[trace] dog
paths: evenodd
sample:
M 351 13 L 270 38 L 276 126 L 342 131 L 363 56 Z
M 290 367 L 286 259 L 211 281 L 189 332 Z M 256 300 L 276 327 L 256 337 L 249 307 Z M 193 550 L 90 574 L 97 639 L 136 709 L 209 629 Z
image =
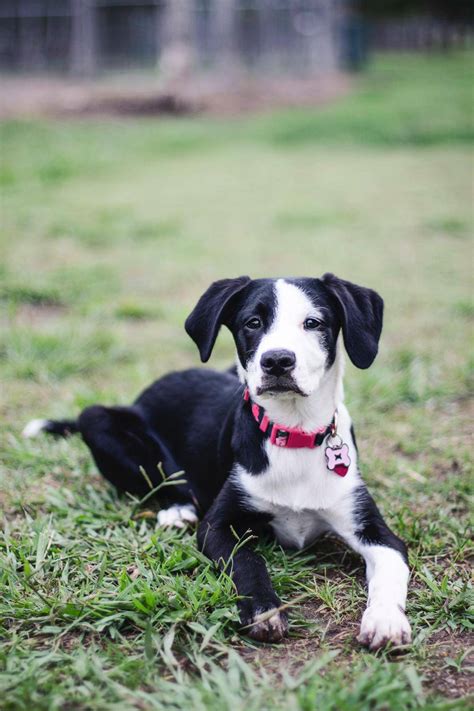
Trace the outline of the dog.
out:
M 175 472 L 184 471 L 184 478 L 159 490 L 159 525 L 181 527 L 197 523 L 197 544 L 204 554 L 232 576 L 239 598 L 238 605 L 242 629 L 254 640 L 279 643 L 288 633 L 288 619 L 274 590 L 263 558 L 254 549 L 255 538 L 270 534 L 284 547 L 302 549 L 327 532 L 335 534 L 365 559 L 369 599 L 360 624 L 359 642 L 373 650 L 384 646 L 409 644 L 411 632 L 405 609 L 409 572 L 406 546 L 388 527 L 362 480 L 358 465 L 358 451 L 350 417 L 343 400 L 344 347 L 352 363 L 361 370 L 369 367 L 376 356 L 382 328 L 383 300 L 376 292 L 326 273 L 322 278 L 252 279 L 246 276 L 216 281 L 206 290 L 187 319 L 184 328 L 197 345 L 202 362 L 208 362 L 222 324 L 231 330 L 237 350 L 236 366 L 225 372 L 199 368 L 171 373 L 154 382 L 130 407 L 90 406 L 75 420 L 33 420 L 24 430 L 25 437 L 44 432 L 57 435 L 81 434 L 103 476 L 121 491 L 142 496 Z

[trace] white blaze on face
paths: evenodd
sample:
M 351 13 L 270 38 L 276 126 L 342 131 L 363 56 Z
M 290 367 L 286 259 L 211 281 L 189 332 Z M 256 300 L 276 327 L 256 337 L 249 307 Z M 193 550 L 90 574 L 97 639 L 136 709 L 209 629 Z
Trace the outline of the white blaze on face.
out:
M 284 349 L 294 352 L 296 357 L 296 367 L 292 374 L 297 385 L 304 394 L 309 395 L 318 387 L 325 369 L 326 359 L 326 351 L 322 342 L 322 334 L 317 330 L 305 330 L 304 325 L 305 320 L 309 318 L 321 318 L 322 314 L 313 304 L 308 296 L 298 287 L 281 279 L 275 283 L 276 308 L 274 320 L 268 332 L 264 335 L 252 360 L 248 363 L 246 371 L 246 380 L 251 394 L 255 396 L 257 390 L 262 384 L 264 374 L 260 364 L 262 355 L 267 351 L 275 349 Z

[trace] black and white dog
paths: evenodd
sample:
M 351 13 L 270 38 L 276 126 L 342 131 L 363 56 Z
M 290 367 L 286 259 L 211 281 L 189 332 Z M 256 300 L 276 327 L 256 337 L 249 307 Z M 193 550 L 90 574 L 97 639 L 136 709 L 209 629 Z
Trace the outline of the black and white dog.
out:
M 240 597 L 239 608 L 242 625 L 255 640 L 277 642 L 287 635 L 287 619 L 271 583 L 264 560 L 253 550 L 252 539 L 268 531 L 285 547 L 304 548 L 325 532 L 334 532 L 365 559 L 369 593 L 358 640 L 374 650 L 388 643 L 398 645 L 410 642 L 411 630 L 404 612 L 409 574 L 406 547 L 388 528 L 361 478 L 357 462 L 357 449 L 350 417 L 343 401 L 343 364 L 342 339 L 351 361 L 359 368 L 368 368 L 376 357 L 382 326 L 383 302 L 378 293 L 327 274 L 320 279 L 252 279 L 244 277 L 216 281 L 207 289 L 186 321 L 186 331 L 197 344 L 203 363 L 208 361 L 221 325 L 226 325 L 233 334 L 237 351 L 237 368 L 223 373 L 199 368 L 170 374 L 153 383 L 130 407 L 88 406 L 75 421 L 33 420 L 23 431 L 27 437 L 43 431 L 59 435 L 79 432 L 90 449 L 100 472 L 119 489 L 141 496 L 162 481 L 158 463 L 167 476 L 183 469 L 186 483 L 163 487 L 158 518 L 160 525 L 181 527 L 200 519 L 197 534 L 198 547 L 213 561 L 230 571 Z

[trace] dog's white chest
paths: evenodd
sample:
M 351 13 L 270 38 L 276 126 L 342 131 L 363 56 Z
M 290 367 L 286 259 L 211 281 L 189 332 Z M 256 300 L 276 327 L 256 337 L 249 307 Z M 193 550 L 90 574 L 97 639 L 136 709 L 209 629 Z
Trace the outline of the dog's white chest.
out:
M 318 511 L 322 509 L 330 508 L 354 486 L 357 475 L 356 457 L 354 452 L 349 470 L 345 478 L 328 469 L 323 446 L 316 450 L 306 449 L 287 450 L 278 448 L 268 442 L 266 448 L 269 464 L 265 471 L 254 476 L 238 466 L 236 472 L 239 483 L 249 497 L 259 502 L 258 509 L 265 501 L 267 505 L 286 508 L 296 511 L 311 510 Z
M 331 527 L 326 524 L 325 512 L 337 508 L 347 495 L 359 483 L 355 450 L 347 476 L 341 477 L 328 470 L 323 448 L 316 449 L 282 450 L 268 442 L 267 451 L 269 466 L 265 471 L 256 475 L 250 474 L 238 465 L 234 471 L 234 476 L 252 508 L 272 515 L 271 525 L 278 540 L 285 546 L 300 548 L 306 546 Z
M 310 544 L 323 533 L 330 529 L 324 520 L 316 511 L 308 510 L 296 512 L 288 508 L 282 507 L 275 507 L 273 512 L 274 516 L 270 524 L 278 541 L 282 546 L 300 549 Z

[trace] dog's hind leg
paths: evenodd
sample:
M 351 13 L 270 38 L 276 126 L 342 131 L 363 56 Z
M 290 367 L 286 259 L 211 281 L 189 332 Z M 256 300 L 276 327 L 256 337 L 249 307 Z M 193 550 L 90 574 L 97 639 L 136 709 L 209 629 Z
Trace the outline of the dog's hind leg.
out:
M 184 504 L 180 503 L 176 503 L 167 508 L 163 508 L 158 512 L 157 519 L 159 526 L 166 528 L 183 528 L 197 523 L 198 517 L 196 507 L 193 503 Z
M 78 429 L 91 452 L 98 468 L 105 478 L 121 491 L 125 491 L 142 497 L 151 490 L 164 482 L 163 475 L 167 478 L 181 470 L 166 445 L 155 432 L 151 431 L 138 407 L 107 407 L 96 405 L 86 408 L 80 415 L 78 421 Z M 192 507 L 192 495 L 188 485 L 178 482 L 166 484 L 158 494 L 159 499 L 166 505 Z
M 161 484 L 163 488 L 157 492 L 157 497 L 163 507 L 158 513 L 158 522 L 161 526 L 182 528 L 198 520 L 195 498 L 190 487 L 185 480 L 185 474 L 177 476 L 175 480 L 167 481 L 173 474 L 179 474 L 181 468 L 174 459 L 169 449 L 157 433 L 150 428 L 139 407 L 108 407 L 95 405 L 85 409 L 77 420 L 31 420 L 22 432 L 24 437 L 36 437 L 42 432 L 51 435 L 63 437 L 79 433 L 88 447 L 101 474 L 121 492 L 127 492 L 142 497 Z

